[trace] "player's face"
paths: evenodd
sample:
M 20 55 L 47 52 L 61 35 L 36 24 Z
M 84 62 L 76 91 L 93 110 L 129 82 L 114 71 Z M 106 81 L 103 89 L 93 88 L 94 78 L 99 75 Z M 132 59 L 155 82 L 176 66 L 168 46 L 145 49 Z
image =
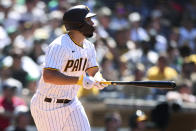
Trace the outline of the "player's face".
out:
M 94 24 L 92 20 L 91 21 L 91 17 L 87 18 L 85 20 L 89 25 L 93 26 Z
M 94 23 L 90 17 L 88 18 L 85 19 L 86 24 L 85 27 L 86 29 L 84 33 L 83 31 L 84 36 L 86 36 L 88 38 L 92 37 L 93 35 L 94 30 L 95 32 L 95 28 L 94 25 L 93 27 Z

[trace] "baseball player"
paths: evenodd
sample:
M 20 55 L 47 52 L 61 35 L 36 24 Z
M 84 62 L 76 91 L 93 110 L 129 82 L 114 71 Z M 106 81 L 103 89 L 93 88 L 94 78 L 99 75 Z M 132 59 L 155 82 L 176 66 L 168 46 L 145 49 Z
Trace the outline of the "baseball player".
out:
M 88 7 L 82 5 L 78 5 L 71 8 L 64 13 L 63 20 L 65 26 L 68 31 L 68 34 L 64 34 L 55 39 L 49 46 L 45 58 L 45 63 L 42 75 L 36 92 L 33 97 L 31 101 L 31 112 L 37 128 L 40 131 L 90 131 L 90 127 L 88 119 L 82 105 L 77 97 L 77 93 L 78 89 L 82 86 L 83 88 L 90 89 L 94 87 L 102 89 L 108 85 L 101 84 L 100 81 L 105 80 L 98 75 L 99 71 L 98 65 L 96 61 L 96 54 L 94 46 L 92 43 L 85 39 L 92 36 L 95 29 L 91 20 L 91 18 L 97 14 L 90 13 Z

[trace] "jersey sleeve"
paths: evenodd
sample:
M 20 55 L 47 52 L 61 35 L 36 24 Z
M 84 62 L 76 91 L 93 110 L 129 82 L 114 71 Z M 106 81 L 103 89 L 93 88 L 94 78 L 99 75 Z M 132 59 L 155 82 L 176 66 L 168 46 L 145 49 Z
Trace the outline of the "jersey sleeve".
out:
M 88 68 L 98 67 L 98 64 L 96 58 L 96 52 L 95 48 L 93 44 L 92 43 L 89 50 L 88 61 L 87 69 L 86 70 L 90 69 Z
M 45 67 L 43 68 L 55 70 L 60 70 L 63 64 L 63 63 L 65 56 L 65 52 L 66 52 L 64 47 L 62 45 L 54 44 L 50 46 L 46 54 L 45 61 Z

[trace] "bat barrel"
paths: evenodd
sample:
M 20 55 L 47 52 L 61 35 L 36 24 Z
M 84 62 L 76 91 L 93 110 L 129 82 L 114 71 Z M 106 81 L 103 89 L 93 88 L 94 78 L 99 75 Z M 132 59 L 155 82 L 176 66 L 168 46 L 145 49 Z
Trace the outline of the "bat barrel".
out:
M 132 81 L 128 82 L 124 81 L 112 81 L 111 84 L 114 85 L 126 85 L 135 86 L 144 87 L 159 88 L 169 89 L 173 89 L 177 86 L 176 85 L 174 81 Z

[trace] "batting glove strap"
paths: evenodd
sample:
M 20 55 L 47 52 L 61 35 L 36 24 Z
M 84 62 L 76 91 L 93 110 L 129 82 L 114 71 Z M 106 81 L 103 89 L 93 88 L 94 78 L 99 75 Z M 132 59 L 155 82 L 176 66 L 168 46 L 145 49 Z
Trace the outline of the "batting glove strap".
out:
M 79 79 L 76 84 L 82 86 L 83 86 L 83 80 L 84 76 L 82 74 L 79 78 Z
M 91 89 L 95 83 L 95 82 L 94 78 L 90 76 L 91 77 L 86 76 L 88 77 L 84 77 L 83 80 L 83 87 L 87 89 Z
M 81 86 L 82 86 L 87 89 L 91 89 L 95 83 L 95 82 L 94 78 L 90 76 L 91 77 L 87 76 L 81 76 L 78 81 L 77 84 Z

